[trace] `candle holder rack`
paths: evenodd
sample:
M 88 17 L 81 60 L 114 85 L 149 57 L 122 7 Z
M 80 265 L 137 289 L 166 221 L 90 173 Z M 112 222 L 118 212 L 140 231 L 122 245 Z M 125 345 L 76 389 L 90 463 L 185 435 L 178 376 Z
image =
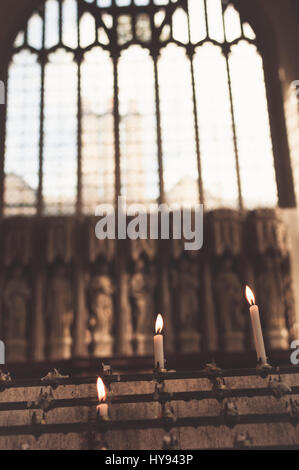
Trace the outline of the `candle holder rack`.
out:
M 241 446 L 253 448 L 299 448 L 299 439 L 294 428 L 299 421 L 299 366 L 273 367 L 268 382 L 254 369 L 216 369 L 210 367 L 197 371 L 161 371 L 157 373 L 125 374 L 111 373 L 102 377 L 109 392 L 109 420 L 99 421 L 96 417 L 96 408 L 99 403 L 96 392 L 96 377 L 60 377 L 54 391 L 49 380 L 34 379 L 18 380 L 11 378 L 0 395 L 0 448 L 21 448 L 24 436 L 28 437 L 30 448 L 56 448 L 58 441 L 62 448 L 92 448 L 91 444 L 86 443 L 87 436 L 98 435 L 101 439 L 101 448 L 120 449 L 158 449 L 162 448 L 195 449 L 217 448 L 237 448 Z M 235 425 L 240 436 L 236 440 L 236 433 L 233 429 Z

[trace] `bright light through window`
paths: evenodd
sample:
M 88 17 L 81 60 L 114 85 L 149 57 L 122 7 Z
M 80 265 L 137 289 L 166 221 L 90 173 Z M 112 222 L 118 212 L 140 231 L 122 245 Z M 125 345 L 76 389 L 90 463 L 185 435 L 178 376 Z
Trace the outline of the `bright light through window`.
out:
M 5 165 L 5 215 L 93 214 L 99 202 L 112 202 L 118 194 L 127 195 L 129 202 L 148 203 L 160 200 L 160 188 L 166 201 L 194 207 L 203 197 L 207 210 L 221 207 L 240 208 L 274 207 L 278 203 L 262 59 L 256 49 L 254 32 L 248 23 L 241 23 L 239 14 L 231 4 L 223 6 L 221 0 L 189 0 L 187 12 L 181 1 L 155 0 L 153 7 L 148 0 L 117 0 L 115 9 L 109 0 L 63 0 L 61 9 L 57 0 L 47 0 L 32 17 L 16 39 L 9 74 Z

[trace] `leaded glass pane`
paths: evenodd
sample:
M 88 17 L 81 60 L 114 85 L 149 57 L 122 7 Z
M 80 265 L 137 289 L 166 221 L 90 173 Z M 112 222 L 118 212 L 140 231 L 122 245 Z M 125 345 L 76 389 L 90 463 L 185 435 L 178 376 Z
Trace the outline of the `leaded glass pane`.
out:
M 242 190 L 245 208 L 261 207 L 272 207 L 277 205 L 277 196 L 269 122 L 265 87 L 264 82 L 262 61 L 254 46 L 243 41 L 238 46 L 234 46 L 229 60 L 230 66 L 236 122 Z
M 223 206 L 233 208 L 238 208 L 238 197 L 237 178 L 233 140 L 232 124 L 226 63 L 219 47 L 209 44 L 197 48 L 194 63 L 196 88 L 201 157 L 202 173 L 205 198 L 205 206 L 209 209 L 215 209 Z
M 122 187 L 122 194 L 126 196 L 130 203 L 152 202 L 158 199 L 159 193 L 158 162 L 157 153 L 154 80 L 153 62 L 148 52 L 138 46 L 132 46 L 122 54 L 119 63 L 119 87 L 120 109 L 121 163 Z
M 190 63 L 184 49 L 172 44 L 163 50 L 158 64 L 160 93 L 161 111 L 162 138 L 164 161 L 164 179 L 166 198 L 169 203 L 177 203 L 188 206 L 193 205 L 199 202 L 198 187 L 197 183 L 198 177 L 197 159 L 195 148 L 194 116 L 193 112 Z
M 114 190 L 115 186 L 114 139 L 113 98 L 113 67 L 109 52 L 105 51 L 98 47 L 86 53 L 81 68 L 81 74 L 82 86 L 81 90 L 82 102 L 82 186 L 83 212 L 93 214 L 97 205 L 101 202 L 110 203 L 114 201 L 115 195 Z
M 25 50 L 15 55 L 9 69 L 8 103 L 7 114 L 5 169 L 6 176 L 5 183 L 5 215 L 9 216 L 16 215 L 34 215 L 36 211 L 36 197 L 39 181 L 38 177 L 39 165 L 39 129 L 41 84 L 40 73 L 40 66 L 37 62 L 36 56 Z
M 44 112 L 45 116 L 44 139 L 44 158 L 43 173 L 44 205 L 46 214 L 69 214 L 74 213 L 76 204 L 77 182 L 77 66 L 73 60 L 73 54 L 67 53 L 63 50 L 59 50 L 50 56 L 50 60 L 46 67 L 45 80 L 45 103 Z

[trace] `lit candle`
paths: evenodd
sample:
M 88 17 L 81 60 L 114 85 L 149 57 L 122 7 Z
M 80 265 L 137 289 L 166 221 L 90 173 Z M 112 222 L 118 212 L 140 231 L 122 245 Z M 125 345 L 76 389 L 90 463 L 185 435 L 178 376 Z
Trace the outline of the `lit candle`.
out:
M 105 386 L 103 380 L 99 377 L 97 380 L 97 388 L 98 398 L 100 402 L 100 403 L 97 407 L 97 419 L 102 420 L 107 420 L 108 418 L 108 405 L 106 402 L 106 391 Z
M 163 319 L 161 314 L 158 314 L 156 321 L 155 329 L 156 333 L 154 337 L 154 356 L 155 368 L 160 369 L 164 369 L 164 354 L 163 337 L 162 333 L 163 325 Z
M 253 293 L 250 288 L 246 285 L 245 293 L 247 300 L 250 305 L 250 309 L 249 307 L 250 312 L 252 327 L 255 345 L 257 356 L 258 362 L 265 364 L 267 363 L 267 359 L 265 349 L 264 342 L 260 320 L 259 309 L 257 305 L 255 305 L 255 297 Z

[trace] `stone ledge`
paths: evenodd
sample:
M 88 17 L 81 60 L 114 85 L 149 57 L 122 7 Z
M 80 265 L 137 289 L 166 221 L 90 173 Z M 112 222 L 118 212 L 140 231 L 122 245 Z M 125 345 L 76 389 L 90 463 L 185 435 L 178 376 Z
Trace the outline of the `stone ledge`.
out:
M 297 367 L 281 369 L 283 383 L 290 388 L 287 394 L 276 399 L 269 385 L 269 378 L 263 378 L 257 375 L 254 369 L 239 371 L 222 371 L 222 378 L 225 378 L 226 391 L 219 393 L 215 387 L 215 375 L 204 372 L 191 372 L 167 374 L 167 378 L 164 382 L 164 390 L 157 395 L 155 391 L 157 384 L 152 374 L 115 376 L 104 377 L 108 391 L 108 398 L 111 421 L 99 425 L 96 421 L 96 407 L 98 403 L 96 392 L 96 378 L 86 378 L 64 379 L 65 384 L 53 389 L 48 385 L 41 386 L 40 381 L 27 382 L 26 387 L 22 387 L 19 381 L 11 382 L 8 388 L 0 393 L 0 449 L 22 449 L 23 445 L 32 449 L 86 449 L 107 447 L 114 450 L 162 449 L 163 437 L 170 432 L 176 437 L 179 449 L 208 449 L 232 448 L 239 433 L 250 436 L 252 445 L 256 447 L 299 446 L 299 432 L 296 426 L 298 418 L 291 416 L 290 409 L 287 405 L 290 399 L 299 401 L 299 373 Z M 38 402 L 41 389 L 49 394 L 49 408 L 43 413 L 43 406 Z M 224 413 L 225 403 L 232 401 L 237 407 L 237 413 Z M 37 420 L 44 418 L 44 424 L 31 424 L 35 412 Z M 161 415 L 163 408 L 171 412 L 167 419 Z M 272 376 L 277 378 L 278 371 L 274 370 Z

